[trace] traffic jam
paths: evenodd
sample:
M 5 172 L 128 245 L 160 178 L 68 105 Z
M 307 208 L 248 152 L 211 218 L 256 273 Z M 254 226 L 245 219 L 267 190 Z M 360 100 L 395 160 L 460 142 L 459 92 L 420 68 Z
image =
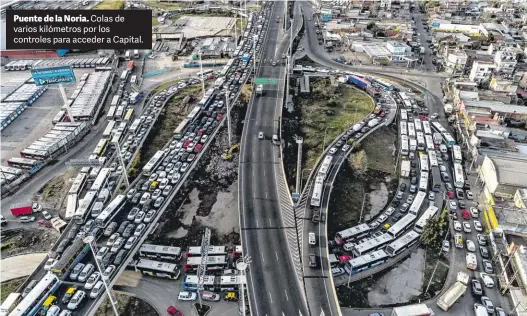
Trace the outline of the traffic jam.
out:
M 178 249 L 167 249 L 172 255 L 162 255 L 166 248 L 177 248 L 160 245 L 142 245 L 134 260 L 135 252 L 147 233 L 151 231 L 166 207 L 196 163 L 203 149 L 209 144 L 225 117 L 228 102 L 234 102 L 252 71 L 253 47 L 257 56 L 261 52 L 262 31 L 268 24 L 266 11 L 260 15 L 252 12 L 248 20 L 247 30 L 234 55 L 218 76 L 215 87 L 207 90 L 201 100 L 176 129 L 172 138 L 163 149 L 155 153 L 142 169 L 141 174 L 123 194 L 111 195 L 116 191 L 123 169 L 114 155 L 113 160 L 104 159 L 105 167 L 84 167 L 78 180 L 85 179 L 77 192 L 87 191 L 75 210 L 70 223 L 52 251 L 43 268 L 47 272 L 41 278 L 31 280 L 26 288 L 26 294 L 10 315 L 42 314 L 57 315 L 86 314 L 104 290 L 104 280 L 109 285 L 126 265 L 146 275 L 177 279 L 180 275 L 179 257 L 174 255 Z M 208 287 L 208 292 L 236 290 L 240 280 L 232 276 L 232 271 L 223 272 L 241 253 L 241 246 L 230 252 L 212 246 L 207 267 L 219 271 L 221 276 Z M 176 93 L 185 93 L 186 88 L 204 81 L 206 73 L 202 73 L 201 78 L 184 80 L 164 89 L 151 99 L 138 122 L 153 124 L 162 108 Z M 109 133 L 115 137 L 116 133 L 129 134 L 127 139 L 121 136 L 123 143 L 109 141 L 105 143 L 119 144 L 121 152 L 138 145 L 138 139 L 147 135 L 147 130 L 143 124 L 125 126 L 122 122 Z M 185 272 L 193 272 L 201 262 L 200 251 L 189 251 L 187 262 L 183 265 Z M 191 287 L 190 282 L 179 296 L 179 300 L 192 300 L 196 298 L 196 287 Z M 82 186 L 87 186 L 90 173 L 95 173 L 95 179 L 87 190 L 82 190 Z M 223 299 L 237 301 L 237 294 L 228 292 Z M 154 248 L 154 254 L 147 255 L 146 248 Z M 126 161 L 133 161 L 133 154 L 128 157 L 124 153 Z M 104 155 L 98 143 L 97 151 Z M 93 241 L 87 241 L 87 236 L 93 236 Z M 226 253 L 217 256 L 214 251 Z M 212 295 L 212 301 L 220 296 Z

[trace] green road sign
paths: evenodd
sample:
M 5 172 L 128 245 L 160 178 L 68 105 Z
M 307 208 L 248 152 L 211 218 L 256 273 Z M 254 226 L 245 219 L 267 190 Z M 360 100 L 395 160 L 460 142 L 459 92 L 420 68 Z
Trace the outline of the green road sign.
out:
M 255 84 L 256 84 L 269 85 L 267 84 L 276 85 L 277 83 L 277 79 L 275 78 L 256 78 L 255 80 Z

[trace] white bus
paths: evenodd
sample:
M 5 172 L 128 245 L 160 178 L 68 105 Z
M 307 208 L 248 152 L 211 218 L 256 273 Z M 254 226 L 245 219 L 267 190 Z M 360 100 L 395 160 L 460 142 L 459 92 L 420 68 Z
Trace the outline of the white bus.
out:
M 416 132 L 422 132 L 422 124 L 420 119 L 419 118 L 415 118 L 417 119 L 414 119 L 414 125 Z
M 424 173 L 429 171 L 429 165 L 428 158 L 427 154 L 423 153 L 419 153 L 419 159 L 420 167 L 420 171 Z
M 7 316 L 18 304 L 22 299 L 22 294 L 20 293 L 10 293 L 0 306 L 0 315 L 5 316 Z
M 113 112 L 112 117 L 111 115 L 111 120 L 115 114 L 116 109 L 119 104 L 120 98 L 120 96 L 118 95 L 114 95 L 111 102 L 111 106 L 109 110 L 109 115 L 111 111 L 112 113 Z M 112 106 L 114 107 L 113 111 L 112 111 Z M 108 118 L 108 115 L 107 116 Z
M 383 250 L 378 250 L 356 258 L 354 258 L 346 263 L 344 267 L 345 270 L 348 274 L 353 275 L 379 265 L 387 261 L 388 257 L 387 253 Z
M 88 191 L 85 195 L 79 202 L 79 204 L 73 216 L 73 219 L 77 221 L 79 223 L 83 223 L 88 213 L 96 200 L 97 196 L 97 192 L 93 191 Z
M 424 172 L 421 172 L 419 184 L 419 190 L 422 191 L 426 192 L 428 189 L 429 175 L 428 171 Z
M 53 117 L 52 123 L 55 124 L 62 121 L 64 118 L 66 114 L 66 111 L 64 110 L 60 110 L 54 118 Z
M 26 296 L 13 310 L 8 316 L 16 316 L 35 315 L 38 311 L 46 299 L 51 295 L 53 295 L 56 290 L 60 285 L 60 280 L 53 273 L 49 273 L 44 276 Z
M 87 174 L 85 173 L 79 173 L 76 177 L 73 183 L 68 192 L 68 194 L 72 195 L 73 194 L 79 194 L 83 188 L 86 182 L 87 178 Z
M 246 284 L 246 279 L 245 275 L 233 275 L 229 276 L 221 276 L 220 279 L 220 286 L 219 290 L 222 291 L 237 291 L 240 285 L 242 284 Z
M 424 131 L 425 135 L 432 135 L 432 131 L 430 125 L 431 124 L 427 121 L 422 121 L 423 129 L 423 133 Z
M 112 132 L 115 126 L 116 122 L 115 120 L 110 120 L 103 133 L 102 137 L 105 139 L 110 139 L 112 136 Z
M 416 215 L 408 213 L 402 218 L 397 222 L 390 227 L 387 232 L 389 234 L 394 238 L 396 238 L 406 231 L 413 224 L 416 219 Z
M 139 259 L 134 266 L 136 272 L 140 272 L 145 275 L 167 278 L 177 280 L 181 273 L 179 269 L 177 264 L 173 263 L 160 262 L 151 260 L 143 259 Z
M 211 69 L 207 70 L 202 71 L 204 72 L 199 72 L 197 73 L 197 77 L 204 80 L 209 79 L 210 75 L 213 74 L 213 70 Z
M 217 271 L 222 270 L 228 267 L 229 263 L 226 255 L 218 256 L 212 256 L 208 255 L 206 262 L 206 271 Z M 202 263 L 202 257 L 189 257 L 184 265 L 184 272 L 195 272 Z
M 218 246 L 210 245 L 207 251 L 208 255 L 226 255 L 228 254 L 227 247 L 225 246 Z M 202 254 L 202 247 L 200 246 L 191 246 L 193 247 L 189 247 L 188 251 L 186 253 L 186 257 L 201 256 Z
M 428 207 L 417 221 L 415 225 L 414 229 L 417 233 L 421 234 L 429 219 L 433 218 L 436 214 L 438 210 L 438 207 L 432 205 Z
M 135 135 L 139 130 L 141 126 L 142 122 L 143 121 L 139 118 L 136 119 L 135 118 L 131 125 L 129 129 L 129 131 L 131 135 Z
M 438 122 L 432 122 L 432 126 L 440 133 L 443 135 L 443 134 L 448 133 L 446 129 Z
M 452 148 L 452 159 L 454 163 L 462 164 L 462 158 L 461 147 L 457 145 L 453 145 Z
M 318 207 L 320 206 L 322 196 L 323 192 L 324 178 L 320 176 L 317 176 L 315 182 L 311 199 L 311 206 Z
M 456 144 L 455 140 L 450 133 L 443 133 L 443 138 L 445 142 L 445 143 L 449 148 Z
M 426 196 L 426 192 L 420 191 L 418 191 L 408 211 L 408 213 L 413 214 L 417 216 L 418 215 L 424 200 L 425 200 Z
M 78 202 L 78 195 L 76 194 L 69 194 L 67 200 L 67 204 L 65 216 L 64 218 L 67 220 L 71 219 L 74 215 L 76 211 Z
M 417 143 L 417 150 L 420 151 L 424 151 L 426 147 L 425 139 L 424 138 L 424 134 L 422 132 L 418 132 L 416 133 Z
M 425 137 L 426 148 L 428 152 L 434 151 L 435 149 L 435 145 L 433 141 L 433 139 L 431 135 L 427 135 L 423 136 Z
M 126 200 L 126 196 L 124 195 L 117 195 L 108 205 L 97 217 L 95 220 L 95 224 L 99 227 L 101 228 L 105 228 L 108 224 L 111 219 L 116 215 L 120 208 L 124 205 Z
M 464 173 L 462 165 L 458 163 L 454 163 L 454 186 L 458 188 L 463 188 L 464 184 Z
M 405 121 L 401 121 L 400 124 L 400 134 L 402 135 L 406 135 L 408 134 L 407 127 L 407 122 Z
M 359 257 L 371 251 L 377 250 L 393 240 L 393 236 L 387 233 L 375 238 L 372 238 L 353 247 L 352 252 L 354 257 Z
M 103 156 L 106 150 L 107 142 L 108 144 L 108 139 L 104 138 L 102 138 L 97 144 L 95 148 L 92 153 L 94 155 L 101 157 Z
M 402 135 L 401 138 L 401 154 L 404 155 L 408 155 L 409 153 L 409 146 L 408 137 L 406 135 Z
M 407 111 L 408 110 L 402 109 L 400 111 L 400 120 L 402 121 L 406 121 L 408 120 Z
M 415 138 L 416 136 L 415 128 L 414 127 L 414 123 L 410 122 L 406 125 L 408 126 L 408 136 L 412 138 Z
M 111 174 L 111 169 L 109 168 L 102 168 L 97 176 L 97 177 L 94 182 L 90 188 L 90 191 L 96 192 L 98 193 L 102 188 L 106 187 L 109 178 Z
M 182 256 L 182 251 L 180 247 L 166 246 L 162 245 L 146 244 L 142 244 L 139 250 L 139 257 L 145 257 L 152 258 L 160 260 L 164 260 L 179 261 Z
M 321 177 L 325 180 L 333 159 L 333 156 L 331 155 L 327 155 L 322 163 L 317 175 Z
M 438 167 L 438 164 L 437 155 L 435 151 L 429 151 L 428 154 L 428 158 L 430 167 Z
M 113 105 L 109 108 L 106 118 L 108 120 L 113 120 L 115 115 L 116 107 L 117 106 Z M 116 104 L 118 101 L 118 96 L 116 96 L 117 97 L 116 101 L 117 99 Z M 113 104 L 113 100 L 112 99 L 112 104 Z M 115 96 L 114 95 L 114 100 L 115 98 Z
M 397 256 L 399 254 L 406 249 L 410 247 L 416 243 L 419 239 L 421 235 L 414 231 L 410 231 L 403 236 L 388 245 L 385 249 L 386 253 L 391 257 Z
M 347 242 L 350 241 L 361 238 L 369 234 L 371 228 L 368 224 L 364 223 L 344 230 L 337 233 L 335 237 L 335 241 L 338 245 L 342 245 Z
M 144 176 L 150 176 L 153 171 L 160 165 L 163 160 L 165 153 L 164 151 L 157 151 L 143 168 L 142 171 Z
M 127 80 L 129 72 L 127 68 L 126 70 L 123 70 L 122 75 L 121 73 L 120 79 L 123 83 L 124 82 Z

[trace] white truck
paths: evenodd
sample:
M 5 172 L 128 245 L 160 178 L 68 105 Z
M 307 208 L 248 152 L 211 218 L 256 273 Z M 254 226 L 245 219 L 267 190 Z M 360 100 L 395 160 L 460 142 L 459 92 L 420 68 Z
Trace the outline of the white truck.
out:
M 261 84 L 257 85 L 256 90 L 256 95 L 259 96 L 263 95 L 263 86 L 264 85 Z
M 417 304 L 398 307 L 393 308 L 391 315 L 392 316 L 429 316 L 433 315 L 431 309 L 427 307 L 427 305 L 422 303 L 421 304 Z
M 444 107 L 444 112 L 447 114 L 451 114 L 453 110 L 453 108 L 452 104 L 445 104 Z
M 408 178 L 410 174 L 411 168 L 411 164 L 409 160 L 402 160 L 401 165 L 401 171 L 400 173 L 401 177 L 406 178 Z
M 434 133 L 433 134 L 433 140 L 435 145 L 440 145 L 442 142 L 442 137 L 441 133 L 436 133 L 438 132 Z
M 457 281 L 438 299 L 437 304 L 442 310 L 447 311 L 460 297 L 464 295 L 467 289 L 467 285 L 469 278 L 467 274 L 463 272 L 459 272 L 457 277 Z

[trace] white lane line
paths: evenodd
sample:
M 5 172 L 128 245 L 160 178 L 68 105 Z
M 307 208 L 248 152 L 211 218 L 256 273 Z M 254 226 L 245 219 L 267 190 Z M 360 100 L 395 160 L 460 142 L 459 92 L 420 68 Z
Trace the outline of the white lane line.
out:
M 256 227 L 259 227 L 259 223 L 257 219 L 256 222 Z
M 263 252 L 261 252 L 262 263 L 263 262 L 265 262 Z
M 270 299 L 271 305 L 273 302 L 272 296 L 270 292 L 268 292 Z
M 265 198 L 268 199 L 268 192 L 265 192 Z
M 286 297 L 287 300 L 289 300 L 287 292 L 287 290 L 284 290 Z
M 278 262 L 279 261 L 279 257 L 278 256 L 277 251 L 275 251 L 275 255 Z
M 271 219 L 269 219 L 269 225 L 272 226 Z
M 263 173 L 265 179 L 266 173 L 265 168 L 264 170 L 263 168 Z

